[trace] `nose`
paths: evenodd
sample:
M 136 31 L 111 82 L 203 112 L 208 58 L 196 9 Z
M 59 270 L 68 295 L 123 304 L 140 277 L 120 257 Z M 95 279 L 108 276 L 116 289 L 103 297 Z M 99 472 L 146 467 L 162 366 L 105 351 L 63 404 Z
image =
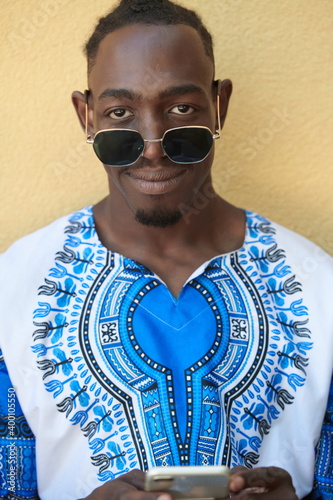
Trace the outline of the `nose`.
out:
M 165 156 L 162 146 L 162 137 L 167 125 L 158 110 L 149 108 L 144 110 L 144 111 L 140 117 L 140 121 L 138 124 L 138 129 L 144 140 L 144 149 L 142 155 L 145 158 L 151 161 L 160 159 Z
M 145 146 L 143 151 L 142 156 L 150 160 L 155 160 L 165 156 L 165 154 L 162 147 L 162 139 L 144 139 L 144 142 Z

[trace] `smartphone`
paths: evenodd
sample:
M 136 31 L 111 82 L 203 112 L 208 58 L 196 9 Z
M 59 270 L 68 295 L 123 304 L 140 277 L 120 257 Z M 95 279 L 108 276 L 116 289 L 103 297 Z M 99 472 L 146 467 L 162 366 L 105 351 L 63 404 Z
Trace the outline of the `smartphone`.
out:
M 229 472 L 228 467 L 222 466 L 171 466 L 167 467 L 153 467 L 147 471 L 145 481 L 145 491 L 162 491 L 170 493 L 176 499 L 207 499 L 224 498 L 229 496 L 228 486 Z

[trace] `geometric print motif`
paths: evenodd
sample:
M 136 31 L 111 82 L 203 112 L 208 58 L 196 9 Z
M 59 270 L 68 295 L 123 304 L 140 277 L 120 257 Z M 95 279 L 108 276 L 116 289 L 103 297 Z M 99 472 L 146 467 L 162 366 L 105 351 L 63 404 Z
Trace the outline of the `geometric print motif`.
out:
M 92 211 L 88 208 L 71 216 L 65 231 L 64 246 L 56 253 L 54 263 L 38 291 L 40 299 L 34 313 L 33 351 L 47 391 L 53 394 L 55 407 L 70 424 L 78 426 L 91 451 L 91 459 L 101 481 L 112 479 L 133 468 L 147 469 L 153 465 L 204 465 L 217 464 L 254 466 L 258 463 L 262 442 L 286 407 L 293 403 L 298 389 L 306 380 L 307 354 L 312 346 L 308 327 L 308 310 L 301 297 L 301 286 L 291 272 L 284 249 L 279 248 L 274 238 L 275 230 L 268 220 L 247 211 L 247 235 L 243 248 L 238 251 L 212 259 L 200 273 L 192 275 L 177 298 L 173 298 L 158 277 L 143 265 L 107 250 L 99 241 L 94 226 Z

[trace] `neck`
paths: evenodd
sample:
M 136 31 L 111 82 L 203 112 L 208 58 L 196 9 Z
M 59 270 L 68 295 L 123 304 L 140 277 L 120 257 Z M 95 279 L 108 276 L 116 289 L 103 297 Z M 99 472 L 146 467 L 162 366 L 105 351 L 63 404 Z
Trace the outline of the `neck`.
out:
M 162 228 L 145 226 L 137 221 L 132 211 L 126 206 L 116 208 L 110 195 L 94 207 L 95 224 L 100 239 L 105 247 L 124 256 L 141 263 L 156 273 L 166 284 L 173 295 L 177 297 L 187 279 L 200 265 L 216 256 L 234 251 L 243 246 L 245 231 L 245 215 L 243 211 L 234 207 L 216 195 L 201 205 L 194 205 L 186 211 L 178 222 L 171 226 Z
M 97 232 L 101 241 L 106 248 L 127 255 L 126 249 L 141 250 L 146 249 L 150 252 L 159 252 L 166 253 L 173 248 L 184 249 L 185 247 L 193 249 L 198 246 L 208 246 L 215 245 L 220 248 L 220 253 L 225 253 L 238 248 L 242 245 L 244 236 L 244 215 L 242 211 L 232 206 L 212 191 L 209 198 L 198 197 L 191 207 L 183 208 L 183 214 L 179 221 L 172 225 L 165 227 L 154 227 L 145 225 L 137 221 L 132 211 L 126 206 L 116 207 L 110 195 L 94 207 L 94 214 Z

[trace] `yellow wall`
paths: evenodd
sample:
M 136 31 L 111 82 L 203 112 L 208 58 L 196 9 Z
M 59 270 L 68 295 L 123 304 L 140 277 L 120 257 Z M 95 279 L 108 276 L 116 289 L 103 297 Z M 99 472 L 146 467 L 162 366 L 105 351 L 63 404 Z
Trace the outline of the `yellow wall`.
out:
M 218 146 L 215 168 L 215 181 L 218 191 L 229 200 L 239 206 L 254 210 L 312 239 L 333 254 L 333 0 L 182 0 L 183 5 L 196 8 L 214 34 L 218 76 L 231 78 L 234 83 L 234 92 L 223 138 Z M 1 174 L 0 250 L 4 249 L 14 240 L 73 210 L 95 202 L 105 195 L 107 187 L 104 173 L 90 146 L 85 145 L 84 138 L 71 105 L 70 94 L 73 89 L 83 90 L 86 86 L 85 63 L 81 48 L 92 30 L 96 20 L 117 3 L 112 0 L 7 0 L 1 4 L 0 32 L 1 48 L 0 68 L 1 80 Z

